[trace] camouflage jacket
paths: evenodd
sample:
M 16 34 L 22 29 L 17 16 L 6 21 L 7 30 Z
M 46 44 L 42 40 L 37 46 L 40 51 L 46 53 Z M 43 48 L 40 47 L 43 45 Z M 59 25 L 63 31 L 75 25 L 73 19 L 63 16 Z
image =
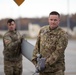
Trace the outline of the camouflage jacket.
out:
M 64 53 L 68 43 L 68 37 L 66 32 L 64 31 L 59 27 L 55 28 L 56 29 L 51 29 L 50 26 L 46 26 L 42 27 L 39 33 L 35 47 L 35 48 L 33 52 L 32 62 L 36 65 L 37 63 L 36 58 L 38 57 L 36 55 L 39 51 L 40 49 L 40 53 L 45 59 L 46 57 L 46 67 L 44 71 L 45 72 L 54 72 L 59 70 L 63 70 L 64 72 L 65 68 L 65 61 L 64 57 L 65 57 Z
M 4 59 L 10 61 L 15 61 L 22 60 L 21 47 L 21 39 L 20 41 L 21 36 L 19 32 L 15 31 L 7 31 L 4 36 L 3 39 L 4 49 L 3 53 L 4 55 Z

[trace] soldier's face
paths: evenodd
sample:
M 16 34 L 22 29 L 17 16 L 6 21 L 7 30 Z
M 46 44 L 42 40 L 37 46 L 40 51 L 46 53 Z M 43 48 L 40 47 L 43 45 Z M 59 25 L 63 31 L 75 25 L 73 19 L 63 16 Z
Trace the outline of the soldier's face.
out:
M 60 21 L 60 17 L 57 15 L 49 15 L 49 24 L 52 30 L 53 29 L 55 28 L 59 25 Z
M 10 23 L 8 23 L 8 28 L 10 31 L 14 31 L 16 28 L 15 22 L 13 21 Z

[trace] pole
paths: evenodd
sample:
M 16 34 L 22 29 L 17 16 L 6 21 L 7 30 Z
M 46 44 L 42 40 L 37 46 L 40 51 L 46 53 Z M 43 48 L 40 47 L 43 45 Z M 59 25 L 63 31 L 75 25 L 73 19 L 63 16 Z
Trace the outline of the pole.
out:
M 69 1 L 71 0 L 67 0 L 67 32 L 69 35 L 70 25 L 70 19 L 69 8 L 70 10 L 69 5 Z

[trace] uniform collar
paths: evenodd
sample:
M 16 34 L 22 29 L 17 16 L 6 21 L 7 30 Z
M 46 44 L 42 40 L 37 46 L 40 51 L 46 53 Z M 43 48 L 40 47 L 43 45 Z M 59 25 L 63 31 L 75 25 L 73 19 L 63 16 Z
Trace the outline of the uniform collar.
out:
M 16 33 L 16 30 L 13 31 L 7 30 L 11 33 Z
M 49 30 L 54 30 L 60 28 L 58 26 L 52 29 L 49 25 Z

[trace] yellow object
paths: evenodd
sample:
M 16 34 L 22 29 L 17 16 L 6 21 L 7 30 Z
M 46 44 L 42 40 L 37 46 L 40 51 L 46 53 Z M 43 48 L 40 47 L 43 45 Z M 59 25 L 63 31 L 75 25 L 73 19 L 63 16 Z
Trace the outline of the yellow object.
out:
M 14 0 L 17 5 L 20 6 L 24 1 L 25 0 Z

